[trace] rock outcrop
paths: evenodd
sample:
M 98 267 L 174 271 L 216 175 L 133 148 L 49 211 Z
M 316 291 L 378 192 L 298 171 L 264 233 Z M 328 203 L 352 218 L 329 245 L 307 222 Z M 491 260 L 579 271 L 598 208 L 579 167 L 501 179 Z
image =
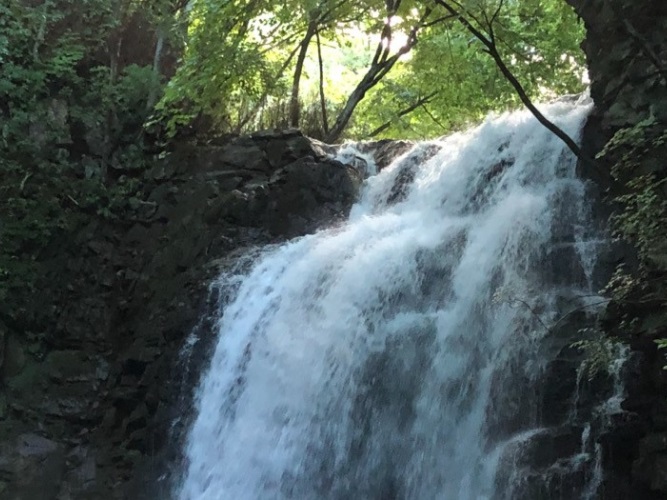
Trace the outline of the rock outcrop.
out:
M 568 0 L 585 24 L 587 35 L 582 47 L 586 54 L 595 108 L 585 129 L 583 150 L 593 158 L 621 128 L 633 127 L 650 118 L 652 131 L 664 132 L 667 126 L 667 3 L 648 0 Z M 627 377 L 627 397 L 622 406 L 626 412 L 605 439 L 605 468 L 608 472 L 604 490 L 608 498 L 664 498 L 667 493 L 667 445 L 664 438 L 667 427 L 667 380 L 662 367 L 667 361 L 654 342 L 655 338 L 667 337 L 667 315 L 662 304 L 617 303 L 610 304 L 605 322 L 608 333 L 630 343 L 637 357 Z M 635 167 L 613 183 L 599 172 L 610 171 L 621 159 L 611 154 L 597 161 L 602 168 L 596 172 L 582 165 L 583 173 L 597 182 L 610 202 L 621 192 L 632 192 L 627 186 L 642 175 L 649 173 L 658 181 L 667 177 L 667 166 L 664 161 L 664 151 L 659 148 L 646 148 L 634 156 Z M 632 270 L 636 261 L 631 253 L 614 251 L 605 256 L 610 267 L 623 262 Z M 654 285 L 663 288 L 667 280 L 664 270 L 650 269 Z M 633 317 L 641 318 L 636 328 L 618 327 Z
M 157 498 L 155 491 L 144 492 L 143 483 L 159 484 L 156 463 L 168 450 L 180 380 L 191 389 L 198 376 L 175 372 L 182 343 L 195 324 L 207 298 L 207 283 L 232 256 L 248 248 L 306 234 L 346 216 L 363 180 L 360 172 L 327 156 L 321 147 L 296 131 L 261 133 L 229 140 L 219 145 L 182 144 L 138 179 L 143 196 L 129 219 L 112 221 L 95 217 L 68 241 L 62 241 L 45 256 L 45 275 L 34 305 L 24 304 L 8 325 L 0 325 L 3 393 L 0 402 L 0 497 L 14 500 L 142 498 Z

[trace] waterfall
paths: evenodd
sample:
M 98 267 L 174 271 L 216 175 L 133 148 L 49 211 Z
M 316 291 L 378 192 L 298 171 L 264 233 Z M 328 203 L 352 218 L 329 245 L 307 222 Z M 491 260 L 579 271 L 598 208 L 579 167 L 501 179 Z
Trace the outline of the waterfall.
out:
M 592 226 L 586 184 L 575 176 L 575 160 L 562 143 L 524 111 L 491 118 L 470 131 L 419 145 L 367 180 L 361 197 L 345 224 L 265 249 L 244 274 L 227 273 L 219 279 L 231 289 L 218 326 L 218 342 L 197 394 L 196 416 L 187 440 L 183 477 L 175 494 L 181 500 L 256 499 L 467 499 L 521 498 L 513 484 L 521 466 L 511 451 L 516 443 L 543 433 L 546 423 L 540 390 L 548 365 L 577 333 L 570 331 L 569 341 L 550 329 L 572 306 L 590 300 L 598 235 Z M 543 107 L 545 114 L 573 137 L 578 137 L 590 105 L 560 102 Z M 591 427 L 579 429 L 574 452 L 589 470 L 579 484 L 581 494 L 592 487 L 596 457 L 582 451 Z

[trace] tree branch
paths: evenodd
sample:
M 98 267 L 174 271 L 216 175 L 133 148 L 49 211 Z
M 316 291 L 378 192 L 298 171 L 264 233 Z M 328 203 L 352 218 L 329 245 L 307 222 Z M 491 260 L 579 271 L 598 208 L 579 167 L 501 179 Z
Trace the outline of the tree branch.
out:
M 300 82 L 309 45 L 316 32 L 318 27 L 317 23 L 317 19 L 313 18 L 309 22 L 307 30 L 301 42 L 293 77 L 290 104 L 289 122 L 291 127 L 298 127 L 299 125 L 301 112 L 300 107 L 299 93 L 300 89 Z
M 374 137 L 383 132 L 390 127 L 396 118 L 400 118 L 409 114 L 418 108 L 432 101 L 438 92 L 436 91 L 432 93 L 419 99 L 412 104 L 406 108 L 402 110 L 393 118 L 389 120 L 368 134 L 369 137 Z
M 504 0 L 500 0 L 500 1 L 496 10 L 492 16 L 490 22 L 488 24 L 493 25 L 497 19 L 504 5 Z
M 422 25 L 422 29 L 424 28 L 428 28 L 435 25 L 448 20 L 456 17 L 452 15 L 447 15 L 442 17 L 441 17 L 429 22 Z
M 427 105 L 422 105 L 422 107 L 424 111 L 434 123 L 440 127 L 443 131 L 447 131 L 448 130 L 432 113 L 426 106 Z
M 491 56 L 505 78 L 513 87 L 522 102 L 529 110 L 538 121 L 541 124 L 560 139 L 580 161 L 609 177 L 609 173 L 602 170 L 598 163 L 594 161 L 583 153 L 575 141 L 565 132 L 559 127 L 544 116 L 532 102 L 521 84 L 509 69 L 503 60 L 497 48 L 495 41 L 486 36 L 482 33 L 467 19 L 445 0 L 433 0 L 438 4 L 447 10 L 450 14 L 454 15 L 463 26 L 485 46 L 484 51 Z
M 330 131 L 325 138 L 325 142 L 336 142 L 349 122 L 356 107 L 370 89 L 374 87 L 394 66 L 401 56 L 409 52 L 418 42 L 417 33 L 423 26 L 432 12 L 432 8 L 426 8 L 423 14 L 410 30 L 405 44 L 389 58 L 390 50 L 389 43 L 384 43 L 390 39 L 391 28 L 390 24 L 391 14 L 400 2 L 394 0 L 394 4 L 388 1 L 388 17 L 382 31 L 382 35 L 371 64 L 362 79 L 349 96 L 342 110 L 338 115 Z

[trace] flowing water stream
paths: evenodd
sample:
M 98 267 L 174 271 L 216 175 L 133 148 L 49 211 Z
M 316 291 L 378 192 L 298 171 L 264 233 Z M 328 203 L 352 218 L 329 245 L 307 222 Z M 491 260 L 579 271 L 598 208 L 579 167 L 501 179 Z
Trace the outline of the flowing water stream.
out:
M 362 196 L 346 224 L 266 249 L 243 276 L 232 273 L 220 277 L 227 299 L 211 364 L 198 389 L 196 416 L 187 440 L 185 471 L 175 494 L 180 500 L 265 499 L 430 499 L 463 500 L 521 498 L 522 469 L 511 449 L 545 429 L 539 386 L 548 366 L 562 347 L 545 327 L 556 322 L 566 311 L 568 300 L 589 301 L 599 236 L 593 228 L 585 183 L 575 177 L 575 158 L 525 111 L 490 119 L 474 130 L 418 146 L 366 181 Z M 590 426 L 580 426 L 571 467 L 584 472 L 577 484 L 578 498 L 593 497 L 599 485 Z M 545 113 L 571 136 L 578 136 L 590 106 L 561 102 L 544 107 Z

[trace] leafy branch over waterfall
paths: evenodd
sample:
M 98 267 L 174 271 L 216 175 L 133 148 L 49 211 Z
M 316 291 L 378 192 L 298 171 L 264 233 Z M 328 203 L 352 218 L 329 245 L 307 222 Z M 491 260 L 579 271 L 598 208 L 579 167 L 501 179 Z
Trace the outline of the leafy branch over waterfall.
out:
M 484 9 L 481 20 L 473 14 L 465 10 L 464 6 L 460 2 L 444 0 L 434 0 L 437 4 L 441 6 L 457 20 L 478 40 L 483 44 L 485 52 L 491 57 L 503 75 L 515 90 L 520 100 L 542 125 L 564 142 L 570 150 L 579 160 L 595 166 L 593 160 L 585 156 L 574 139 L 554 123 L 544 116 L 534 104 L 522 85 L 509 68 L 500 54 L 494 28 L 497 19 L 502 10 L 505 0 L 499 0 L 495 10 L 490 16 Z M 472 22 L 485 27 L 487 34 L 482 33 Z
M 177 72 L 157 107 L 171 132 L 188 123 L 208 123 L 217 131 L 237 133 L 262 128 L 300 127 L 306 134 L 329 141 L 373 135 L 424 138 L 462 128 L 482 118 L 488 111 L 511 108 L 534 99 L 582 91 L 584 63 L 578 46 L 583 32 L 572 10 L 561 0 L 532 0 L 517 2 L 470 0 L 446 4 L 453 9 L 442 12 L 439 3 L 408 0 L 376 1 L 322 0 L 292 1 L 279 4 L 256 1 L 235 1 L 222 6 L 210 0 L 197 0 L 191 4 L 187 46 Z M 493 59 L 487 59 L 472 42 L 464 19 L 483 20 L 491 24 L 493 48 L 506 54 L 504 68 L 522 82 L 521 95 L 507 82 L 507 74 L 499 73 Z

